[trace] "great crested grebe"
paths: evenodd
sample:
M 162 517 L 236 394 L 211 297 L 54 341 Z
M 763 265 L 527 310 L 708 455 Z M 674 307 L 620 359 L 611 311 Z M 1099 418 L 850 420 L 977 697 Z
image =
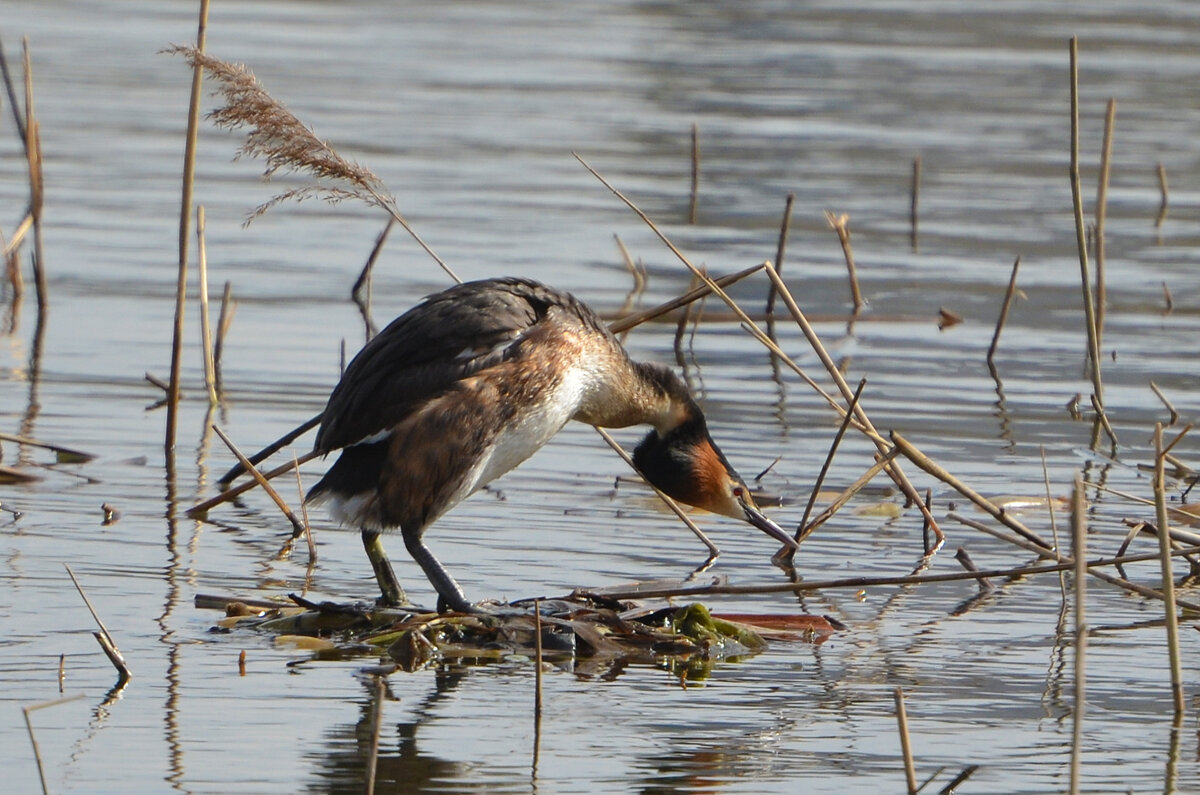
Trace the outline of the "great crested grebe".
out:
M 639 472 L 651 483 L 678 501 L 749 522 L 788 546 L 795 546 L 791 537 L 757 510 L 744 483 L 709 436 L 704 416 L 681 380 L 667 367 L 633 361 L 598 316 L 574 296 L 522 278 L 498 278 L 462 284 L 433 295 L 392 322 L 355 356 L 328 400 L 314 446 L 320 454 L 341 449 L 339 457 L 307 495 L 307 501 L 328 501 L 336 520 L 359 528 L 385 602 L 399 605 L 406 600 L 379 540 L 382 530 L 399 527 L 406 547 L 439 594 L 439 606 L 465 612 L 477 610 L 423 541 L 423 533 L 439 517 L 474 492 L 526 460 L 572 419 L 600 427 L 653 426 L 632 455 Z

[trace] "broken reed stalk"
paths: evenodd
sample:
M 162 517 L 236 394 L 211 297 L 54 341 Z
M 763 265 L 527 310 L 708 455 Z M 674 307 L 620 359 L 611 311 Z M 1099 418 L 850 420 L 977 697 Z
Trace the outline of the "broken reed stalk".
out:
M 367 795 L 372 795 L 375 791 L 375 786 L 382 726 L 384 697 L 386 690 L 386 683 L 383 675 L 376 675 L 375 680 L 374 705 L 372 720 L 371 739 L 365 773 L 365 791 Z
M 1074 655 L 1075 671 L 1073 737 L 1070 770 L 1070 793 L 1079 793 L 1080 782 L 1082 726 L 1086 699 L 1086 669 L 1085 665 L 1087 634 L 1086 613 L 1086 586 L 1088 569 L 1086 562 L 1086 522 L 1083 478 L 1076 474 L 1072 494 L 1073 555 L 1075 564 L 1074 586 L 1075 590 L 1075 622 Z
M 214 423 L 211 427 L 257 482 L 268 494 L 280 510 L 291 523 L 293 527 L 293 538 L 298 537 L 307 530 L 305 524 L 301 522 L 279 494 L 269 483 L 265 477 L 257 469 L 241 452 L 228 436 Z
M 894 692 L 894 701 L 900 738 L 902 758 L 905 770 L 907 789 L 908 795 L 915 795 L 918 791 L 913 757 L 904 702 L 904 695 L 901 687 L 895 687 Z
M 1184 697 L 1179 642 L 1177 610 L 1175 597 L 1168 515 L 1166 507 L 1164 464 L 1164 454 L 1161 423 L 1156 423 L 1154 435 L 1155 453 L 1155 468 L 1153 482 L 1162 576 L 1162 590 L 1165 607 L 1165 619 L 1171 678 L 1171 689 L 1176 719 L 1183 715 L 1184 708 Z
M 249 463 L 256 465 L 291 443 L 308 431 L 320 424 L 323 413 L 311 418 L 248 458 Z M 225 487 L 240 475 L 247 471 L 245 466 L 240 462 L 233 466 L 217 481 L 219 486 Z M 311 453 L 301 458 L 301 463 L 315 457 L 316 453 Z M 268 479 L 289 470 L 284 469 L 277 473 L 273 471 L 267 474 Z
M 698 196 L 700 165 L 700 159 L 698 125 L 693 123 L 691 129 L 691 174 L 690 197 L 688 220 L 689 225 L 696 225 L 698 216 Z
M 919 222 L 919 197 L 921 177 L 922 158 L 918 156 L 913 159 L 910 211 L 910 240 L 911 248 L 914 253 L 919 250 L 918 226 Z
M 979 570 L 965 547 L 959 547 L 956 551 L 955 558 L 966 571 L 973 572 L 978 572 Z M 980 590 L 984 592 L 990 592 L 995 590 L 995 586 L 991 583 L 989 579 L 981 577 L 978 581 Z
M 210 405 L 217 405 L 219 401 L 216 386 L 213 345 L 209 313 L 208 278 L 205 233 L 205 210 L 203 204 L 196 207 L 196 225 L 201 333 L 201 344 L 205 382 Z
M 776 270 L 781 272 L 783 264 L 789 232 L 794 202 L 796 197 L 794 192 L 789 192 L 786 197 L 784 213 L 781 222 L 774 264 Z M 765 309 L 765 313 L 769 322 L 773 320 L 777 293 L 778 292 L 773 282 L 769 288 L 768 296 Z
M 857 405 L 866 384 L 866 379 L 862 378 L 859 383 L 833 440 L 822 467 L 815 481 L 794 537 L 798 544 L 810 531 L 806 532 L 806 527 L 816 500 L 836 452 L 853 416 L 854 409 Z M 794 556 L 794 550 L 788 549 L 777 553 L 782 561 L 790 562 Z
M 1173 426 L 1179 419 L 1179 414 L 1157 385 L 1151 380 L 1150 385 L 1151 389 L 1169 411 L 1170 417 L 1167 426 Z
M 711 294 L 713 290 L 706 282 L 701 284 L 678 297 L 654 307 L 619 318 L 609 323 L 609 330 L 615 334 L 620 334 L 636 326 L 688 305 Z M 740 271 L 710 280 L 720 288 L 728 287 L 764 269 L 769 263 L 763 262 Z
M 847 213 L 835 216 L 832 212 L 827 210 L 825 214 L 827 221 L 838 237 L 847 266 L 852 301 L 855 315 L 865 304 L 861 295 L 857 278 L 856 268 L 851 245 L 848 225 L 849 217 Z
M 232 299 L 231 281 L 227 280 L 224 284 L 220 309 L 218 319 L 216 336 L 213 345 L 213 358 L 214 382 L 218 397 L 222 392 L 221 363 L 225 337 L 232 323 L 237 304 Z
M 696 536 L 708 549 L 711 557 L 719 554 L 719 549 L 695 523 L 686 514 L 676 501 L 643 478 L 643 480 L 667 506 Z M 636 472 L 638 471 L 632 459 L 608 432 L 598 426 L 595 430 L 613 450 Z
M 1167 216 L 1168 206 L 1168 185 L 1166 172 L 1163 163 L 1159 162 L 1156 167 L 1156 171 L 1160 189 L 1160 204 L 1155 223 L 1155 228 L 1160 229 L 1164 222 Z
M 1101 376 L 1099 332 L 1093 299 L 1081 194 L 1079 163 L 1079 108 L 1078 85 L 1078 37 L 1072 37 L 1069 44 L 1070 58 L 1070 103 L 1071 131 L 1069 176 L 1071 184 L 1076 231 L 1076 239 L 1083 291 L 1083 297 L 1090 369 L 1096 407 L 1099 414 L 1104 416 L 1102 380 Z M 1104 426 L 1115 446 L 1117 440 L 1106 420 Z
M 265 178 L 281 171 L 306 174 L 315 179 L 315 183 L 278 194 L 256 208 L 250 214 L 251 221 L 283 201 L 319 198 L 334 204 L 346 199 L 356 199 L 387 212 L 437 264 L 458 284 L 462 281 L 422 238 L 399 211 L 394 198 L 376 175 L 360 164 L 345 159 L 327 142 L 319 138 L 281 103 L 272 97 L 245 66 L 232 64 L 206 54 L 198 47 L 171 46 L 165 52 L 183 55 L 194 68 L 203 68 L 218 84 L 218 90 L 227 104 L 208 114 L 215 125 L 229 130 L 250 129 L 237 154 L 261 158 L 266 162 Z
M 1000 508 L 964 483 L 924 454 L 899 434 L 893 431 L 890 436 L 893 444 L 915 465 L 934 477 L 942 481 L 1001 523 L 1013 530 L 1048 554 L 1052 552 L 1052 546 Z
M 11 434 L 4 432 L 0 432 L 0 441 L 7 441 L 26 446 L 36 447 L 52 451 L 61 459 L 69 460 L 73 462 L 85 462 L 95 459 L 94 455 L 74 449 L 55 444 L 48 443 L 16 434 Z
M 366 335 L 368 341 L 378 332 L 371 317 L 372 299 L 372 277 L 374 265 L 382 251 L 388 236 L 396 222 L 394 218 L 389 217 L 387 224 L 377 237 L 372 249 L 364 266 L 351 290 L 351 298 L 359 307 L 364 319 Z
M 69 565 L 64 563 L 64 567 L 100 630 L 101 631 L 92 633 L 118 673 L 118 679 L 117 688 L 121 687 L 132 678 L 132 674 L 127 663 L 118 648 L 111 634 L 100 618 L 86 594 L 83 590 Z
M 1042 466 L 1044 486 L 1045 490 L 1051 530 L 1055 552 L 1061 551 L 1061 547 L 1049 477 L 1044 445 L 1039 447 Z M 1064 605 L 1067 598 L 1065 575 L 1060 575 L 1060 589 Z
M 1094 228 L 1095 244 L 1096 278 L 1095 300 L 1096 308 L 1097 342 L 1102 341 L 1107 300 L 1105 269 L 1105 225 L 1107 213 L 1107 198 L 1111 169 L 1112 140 L 1116 108 L 1115 99 L 1110 98 L 1107 105 L 1098 181 Z
M 997 349 L 1001 333 L 1007 319 L 1012 301 L 1016 291 L 1017 277 L 1021 259 L 1018 255 L 1013 266 L 1007 290 L 1001 308 L 992 340 L 987 354 L 986 361 L 991 371 L 995 374 L 994 361 L 994 356 Z
M 182 356 L 182 345 L 186 297 L 188 249 L 190 234 L 189 228 L 192 209 L 196 151 L 198 138 L 199 110 L 203 77 L 203 70 L 199 61 L 192 61 L 193 68 L 184 156 L 178 244 L 178 265 L 169 386 L 167 397 L 167 416 L 164 448 L 168 456 L 173 454 L 177 432 Z M 205 48 L 209 0 L 201 0 L 196 45 L 191 51 L 201 54 Z

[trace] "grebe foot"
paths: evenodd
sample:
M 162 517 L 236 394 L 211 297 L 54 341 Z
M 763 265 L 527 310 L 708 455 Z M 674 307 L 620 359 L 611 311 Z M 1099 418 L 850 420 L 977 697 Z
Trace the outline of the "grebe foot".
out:
M 362 539 L 364 548 L 371 563 L 382 595 L 376 600 L 379 605 L 390 607 L 396 607 L 410 604 L 408 597 L 395 574 L 385 550 L 381 542 L 380 531 L 362 530 Z

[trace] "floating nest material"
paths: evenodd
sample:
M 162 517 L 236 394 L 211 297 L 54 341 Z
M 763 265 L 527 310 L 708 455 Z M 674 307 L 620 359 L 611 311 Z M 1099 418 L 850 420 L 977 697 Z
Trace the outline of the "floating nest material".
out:
M 824 617 L 799 614 L 714 614 L 703 604 L 647 606 L 579 594 L 560 599 L 518 602 L 493 606 L 484 614 L 440 613 L 416 608 L 387 608 L 365 603 L 315 603 L 293 595 L 293 606 L 197 596 L 197 607 L 223 608 L 227 616 L 219 621 L 216 630 L 250 629 L 275 635 L 276 643 L 312 651 L 314 659 L 345 659 L 359 656 L 387 654 L 398 669 L 410 671 L 447 661 L 482 664 L 514 656 L 536 657 L 556 662 L 584 662 L 601 667 L 624 663 L 661 664 L 665 662 L 708 669 L 714 663 L 739 659 L 762 652 L 773 642 L 821 643 L 840 627 Z

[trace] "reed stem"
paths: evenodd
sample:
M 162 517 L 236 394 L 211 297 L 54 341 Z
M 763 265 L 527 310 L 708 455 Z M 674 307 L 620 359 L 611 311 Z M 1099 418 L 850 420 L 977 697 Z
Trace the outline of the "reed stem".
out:
M 210 404 L 214 406 L 219 402 L 217 393 L 212 335 L 210 321 L 208 287 L 207 260 L 205 234 L 205 209 L 202 204 L 196 207 L 196 225 L 201 333 L 201 343 L 205 382 Z
M 1162 590 L 1165 607 L 1165 620 L 1171 677 L 1171 689 L 1175 714 L 1177 720 L 1184 712 L 1184 696 L 1179 641 L 1177 612 L 1171 556 L 1172 551 L 1165 492 L 1164 461 L 1165 455 L 1162 436 L 1163 427 L 1161 423 L 1156 423 L 1154 435 L 1155 453 L 1155 466 L 1153 483 L 1162 575 Z
M 1021 259 L 1019 255 L 1014 262 L 1007 290 L 1002 305 L 992 340 L 986 358 L 989 369 L 995 372 L 994 363 L 994 357 L 1002 330 L 1007 320 L 1012 300 L 1016 291 L 1017 277 Z
M 1102 342 L 1107 299 L 1105 268 L 1105 225 L 1107 213 L 1107 199 L 1110 176 L 1113 133 L 1116 108 L 1116 101 L 1110 97 L 1107 107 L 1098 182 L 1094 229 L 1095 241 L 1096 276 L 1096 292 L 1095 296 L 1096 310 L 1097 336 L 1098 343 Z
M 901 745 L 901 750 L 905 771 L 908 795 L 915 795 L 918 791 L 917 783 L 906 714 L 903 691 L 901 687 L 895 687 L 894 692 L 894 700 Z

